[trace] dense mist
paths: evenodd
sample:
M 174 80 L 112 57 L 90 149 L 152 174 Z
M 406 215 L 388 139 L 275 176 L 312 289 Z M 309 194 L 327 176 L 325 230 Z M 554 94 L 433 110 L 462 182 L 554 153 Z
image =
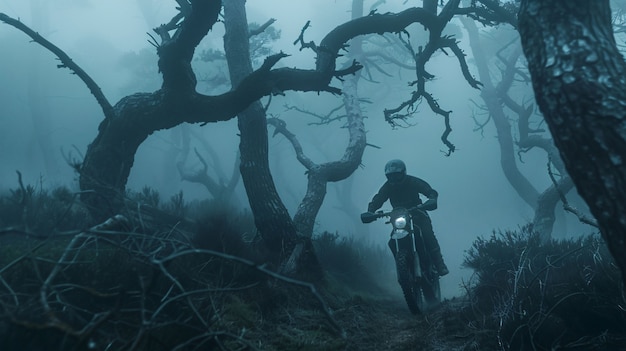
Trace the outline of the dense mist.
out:
M 450 156 L 441 139 L 445 122 L 425 104 L 419 105 L 404 126 L 392 128 L 384 119 L 383 111 L 396 106 L 410 96 L 415 73 L 409 69 L 387 66 L 384 74 L 371 67 L 372 80 L 361 79 L 358 94 L 362 97 L 368 143 L 360 168 L 347 180 L 329 184 L 327 196 L 315 223 L 315 233 L 327 231 L 382 246 L 386 245 L 389 229 L 382 221 L 367 225 L 360 223 L 359 215 L 385 180 L 383 166 L 389 159 L 400 158 L 406 162 L 408 173 L 428 181 L 439 193 L 439 208 L 431 213 L 434 229 L 451 273 L 442 279 L 443 295 L 449 297 L 462 293 L 461 284 L 472 272 L 461 267 L 465 253 L 477 237 L 490 235 L 493 230 L 517 228 L 533 221 L 533 209 L 521 199 L 505 178 L 500 162 L 501 153 L 494 125 L 488 122 L 488 117 L 481 108 L 480 90 L 472 88 L 462 75 L 457 59 L 448 53 L 437 52 L 428 64 L 429 72 L 437 77 L 426 87 L 443 109 L 451 111 L 450 120 L 452 131 L 448 138 L 457 148 Z M 18 187 L 16 170 L 22 173 L 24 183 L 45 188 L 64 185 L 78 191 L 76 175 L 69 163 L 81 160 L 89 143 L 95 138 L 103 112 L 84 84 L 67 69 L 57 68 L 58 60 L 49 52 L 12 27 L 1 25 L 0 32 L 3 54 L 0 60 L 0 160 L 0 192 Z M 169 21 L 176 12 L 174 1 L 90 1 L 0 0 L 0 11 L 20 20 L 63 50 L 92 77 L 112 103 L 131 93 L 154 91 L 160 87 L 156 48 L 150 44 L 152 28 Z M 235 165 L 239 140 L 235 119 L 203 125 L 184 125 L 154 133 L 139 147 L 127 186 L 134 191 L 151 186 L 165 199 L 182 191 L 186 200 L 210 198 L 204 186 L 183 181 L 176 165 L 181 162 L 183 169 L 191 172 L 202 168 L 202 163 L 193 152 L 181 158 L 181 134 L 193 134 L 191 147 L 205 157 L 211 176 L 229 177 Z M 296 1 L 265 0 L 247 2 L 248 22 L 262 24 L 272 18 L 277 20 L 272 26 L 280 35 L 279 39 L 264 45 L 273 53 L 283 52 L 289 54 L 277 66 L 307 68 L 314 66 L 314 53 L 293 44 L 308 20 L 311 24 L 304 35 L 305 39 L 318 42 L 336 26 L 350 19 L 350 2 L 334 0 Z M 347 143 L 347 130 L 342 120 L 320 124 L 320 118 L 342 104 L 341 97 L 325 93 L 290 92 L 261 100 L 268 108 L 268 117 L 280 117 L 297 137 L 309 157 L 319 163 L 340 158 Z M 273 135 L 273 127 L 269 126 L 271 171 L 282 199 L 290 212 L 294 213 L 306 190 L 305 168 L 296 159 L 292 145 L 281 135 Z M 227 80 L 222 84 L 215 83 L 227 76 L 226 61 L 218 59 L 211 63 L 201 60 L 202 51 L 223 50 L 224 26 L 219 22 L 197 48 L 194 64 L 198 78 L 198 92 L 216 94 L 230 90 Z M 523 174 L 540 189 L 550 186 L 546 155 L 540 152 L 519 150 L 518 161 Z M 573 215 L 564 213 L 557 205 L 557 223 L 552 237 L 561 238 L 590 233 L 594 228 L 581 225 Z M 471 74 L 477 74 L 465 29 L 459 20 L 453 20 L 448 31 L 456 37 L 465 53 Z M 402 1 L 386 1 L 377 7 L 378 14 L 402 9 Z M 245 190 L 240 182 L 236 189 L 235 203 L 242 209 L 248 208 Z M 520 87 L 518 96 L 527 100 L 533 99 L 532 89 Z M 567 196 L 575 206 L 586 209 L 573 190 Z M 410 27 L 415 39 L 425 34 L 418 24 Z M 263 62 L 260 55 L 254 62 L 257 67 Z

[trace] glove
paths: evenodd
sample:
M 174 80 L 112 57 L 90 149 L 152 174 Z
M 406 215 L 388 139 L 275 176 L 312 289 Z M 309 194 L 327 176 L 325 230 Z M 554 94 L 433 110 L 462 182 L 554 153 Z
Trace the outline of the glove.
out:
M 371 212 L 365 212 L 360 215 L 362 223 L 370 223 L 376 220 L 378 217 L 375 213 Z
M 433 198 L 434 199 L 429 199 L 424 202 L 423 204 L 419 205 L 418 204 L 418 208 L 424 211 L 431 211 L 437 209 L 437 200 Z

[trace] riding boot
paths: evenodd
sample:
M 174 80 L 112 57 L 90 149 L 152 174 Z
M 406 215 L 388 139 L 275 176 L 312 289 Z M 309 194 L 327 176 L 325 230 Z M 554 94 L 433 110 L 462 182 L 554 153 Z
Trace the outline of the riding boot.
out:
M 448 275 L 449 271 L 445 263 L 444 262 L 442 255 L 439 249 L 438 249 L 431 251 L 431 257 L 432 259 L 439 276 L 443 276 Z

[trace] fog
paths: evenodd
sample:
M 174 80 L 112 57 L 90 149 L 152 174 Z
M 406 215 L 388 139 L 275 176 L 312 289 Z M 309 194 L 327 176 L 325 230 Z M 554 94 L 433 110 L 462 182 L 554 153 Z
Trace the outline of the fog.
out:
M 386 245 L 389 229 L 381 220 L 366 226 L 360 223 L 357 212 L 352 217 L 345 212 L 345 186 L 352 186 L 348 199 L 362 211 L 385 180 L 383 168 L 387 160 L 398 157 L 406 162 L 408 173 L 428 181 L 439 193 L 439 208 L 431 213 L 434 229 L 451 273 L 441 280 L 445 297 L 462 293 L 460 285 L 472 273 L 461 268 L 464 253 L 478 236 L 489 236 L 494 229 L 514 229 L 533 220 L 533 210 L 520 199 L 503 175 L 496 133 L 491 122 L 478 132 L 472 115 L 477 112 L 478 90 L 471 88 L 461 73 L 456 58 L 440 53 L 433 57 L 428 67 L 437 78 L 427 86 L 444 110 L 451 110 L 452 133 L 448 138 L 459 149 L 450 156 L 440 138 L 444 130 L 443 120 L 423 104 L 410 122 L 413 127 L 392 129 L 384 120 L 382 110 L 393 107 L 410 96 L 408 82 L 414 79 L 414 73 L 405 70 L 402 75 L 377 84 L 360 81 L 360 94 L 372 102 L 364 105 L 368 143 L 377 146 L 366 149 L 360 169 L 347 181 L 329 184 L 327 197 L 317 219 L 316 232 L 330 231 L 380 245 Z M 45 187 L 64 185 L 77 190 L 76 175 L 67 160 L 79 160 L 94 137 L 104 114 L 84 84 L 67 69 L 57 69 L 58 59 L 13 27 L 1 24 L 0 41 L 4 52 L 0 59 L 0 161 L 0 191 L 18 187 L 16 169 L 23 174 L 24 183 Z M 150 29 L 168 21 L 176 13 L 174 1 L 0 0 L 0 11 L 20 20 L 63 50 L 94 79 L 112 104 L 132 92 L 157 90 L 160 83 L 156 65 L 156 49 L 148 43 Z M 318 42 L 337 25 L 350 19 L 350 0 L 287 1 L 273 0 L 249 0 L 247 20 L 261 24 L 274 17 L 282 36 L 272 47 L 274 51 L 291 54 L 278 65 L 305 68 L 314 67 L 313 53 L 292 45 L 305 23 L 312 20 L 304 38 Z M 319 163 L 340 158 L 347 143 L 347 132 L 341 121 L 316 127 L 313 117 L 284 109 L 285 104 L 322 114 L 341 103 L 341 98 L 326 94 L 288 92 L 272 99 L 268 114 L 284 119 L 312 159 Z M 156 188 L 164 199 L 182 190 L 186 200 L 208 198 L 209 194 L 202 186 L 181 181 L 170 153 L 176 154 L 176 139 L 181 127 L 155 133 L 140 147 L 127 188 L 138 190 L 145 186 Z M 270 160 L 279 193 L 292 214 L 306 191 L 305 169 L 296 159 L 291 144 L 281 136 L 270 138 Z M 219 161 L 214 166 L 229 175 L 237 156 L 238 134 L 236 120 L 201 126 L 183 126 L 199 132 L 219 154 Z M 540 191 L 550 184 L 544 153 L 524 153 L 522 170 Z M 591 232 L 570 215 L 560 213 L 554 235 L 560 237 Z M 197 50 L 222 49 L 223 25 L 219 22 Z M 197 75 L 201 79 L 215 75 L 215 69 L 197 61 Z M 377 10 L 383 12 L 401 9 L 403 1 L 388 1 Z M 461 25 L 457 24 L 457 35 L 463 50 L 470 55 Z M 202 81 L 197 89 L 210 94 L 222 92 L 226 87 L 213 89 Z M 238 204 L 247 207 L 243 185 L 238 184 Z M 190 171 L 201 166 L 197 159 L 189 157 L 185 165 Z M 571 201 L 581 205 L 574 195 L 570 194 Z M 476 70 L 468 57 L 472 74 Z M 200 152 L 205 146 L 196 144 Z

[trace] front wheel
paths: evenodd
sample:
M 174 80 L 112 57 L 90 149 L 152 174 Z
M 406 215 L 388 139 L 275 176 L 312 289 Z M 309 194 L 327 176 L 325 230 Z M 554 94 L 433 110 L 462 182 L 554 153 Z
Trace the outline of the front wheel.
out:
M 414 314 L 420 314 L 422 311 L 421 306 L 423 306 L 423 301 L 422 291 L 410 268 L 410 263 L 412 258 L 405 252 L 401 251 L 396 254 L 396 265 L 398 277 L 398 281 L 409 309 Z

